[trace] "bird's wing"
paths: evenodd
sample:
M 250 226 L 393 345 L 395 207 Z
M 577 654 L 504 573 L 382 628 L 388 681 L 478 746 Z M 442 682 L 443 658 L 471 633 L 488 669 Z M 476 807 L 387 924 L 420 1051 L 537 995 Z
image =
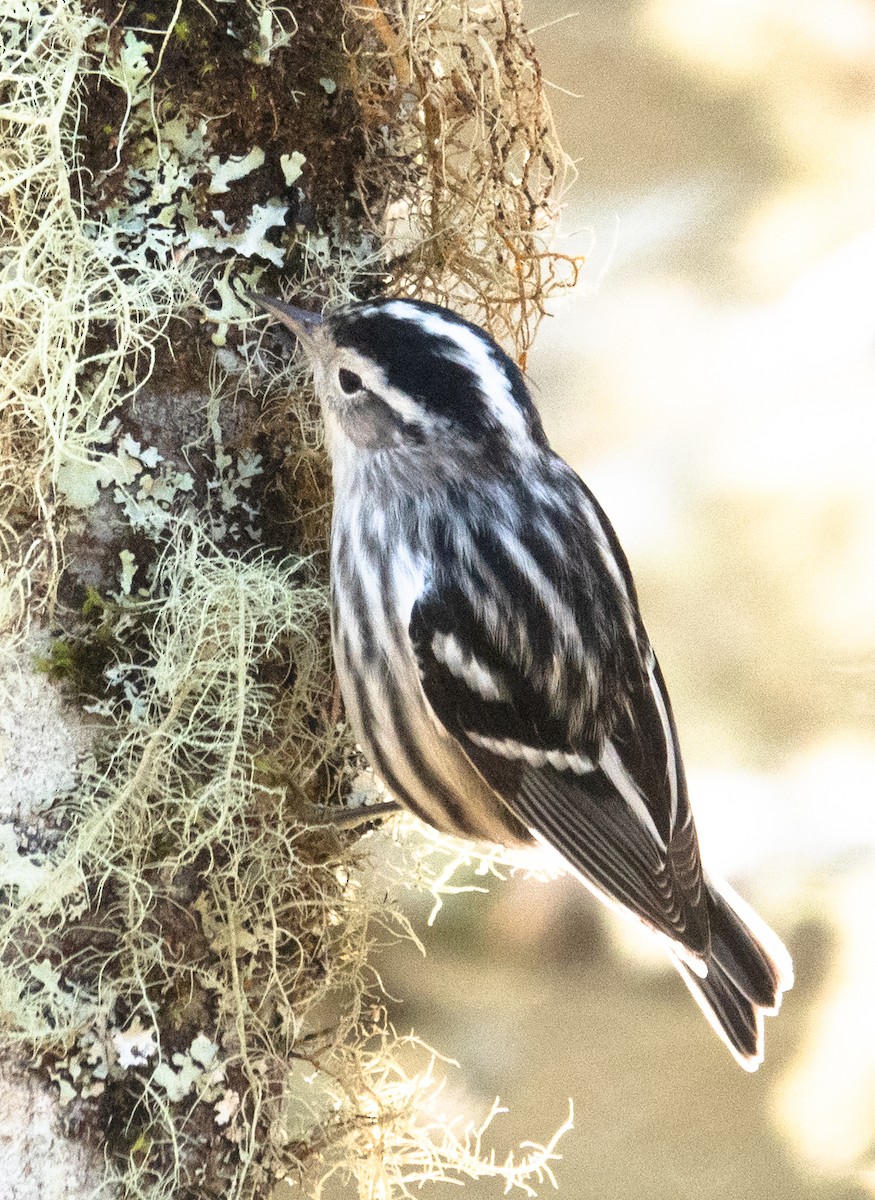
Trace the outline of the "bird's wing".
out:
M 580 877 L 609 904 L 625 908 L 696 958 L 708 952 L 708 920 L 698 849 L 670 705 L 657 662 L 642 632 L 631 627 L 617 598 L 593 592 L 590 579 L 563 579 L 552 599 L 565 613 L 544 611 L 523 591 L 522 571 L 508 583 L 506 561 L 493 580 L 485 581 L 477 564 L 492 561 L 501 549 L 492 543 L 469 555 L 468 572 L 437 571 L 413 607 L 409 630 L 424 693 L 436 717 L 510 809 L 534 836 L 554 847 Z M 560 623 L 579 611 L 583 619 L 612 634 L 595 643 L 614 647 L 594 657 L 586 652 L 593 631 L 583 631 L 584 654 L 576 654 L 574 637 Z M 633 592 L 630 609 L 638 616 Z

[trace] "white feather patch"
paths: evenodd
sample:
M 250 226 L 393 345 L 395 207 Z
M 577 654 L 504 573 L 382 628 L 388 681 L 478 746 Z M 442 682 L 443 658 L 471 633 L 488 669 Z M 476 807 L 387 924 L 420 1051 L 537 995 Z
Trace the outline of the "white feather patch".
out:
M 657 846 L 663 850 L 667 849 L 663 840 L 660 836 L 652 816 L 639 789 L 624 767 L 616 749 L 612 744 L 606 743 L 599 762 L 600 767 L 643 827 L 648 831 Z
M 536 768 L 543 767 L 548 764 L 559 770 L 568 769 L 580 775 L 596 770 L 596 765 L 587 756 L 557 751 L 545 751 L 519 742 L 513 739 L 500 739 L 469 732 L 467 736 L 477 745 L 504 758 L 521 760 Z
M 503 540 L 503 548 L 514 561 L 519 571 L 529 579 L 537 593 L 549 606 L 552 617 L 552 628 L 554 649 L 554 659 L 548 670 L 558 667 L 560 676 L 564 658 L 570 658 L 575 664 L 583 664 L 586 654 L 578 623 L 573 611 L 552 580 L 540 567 L 533 556 L 517 538 L 510 537 Z M 555 651 L 561 651 L 561 655 L 556 655 Z
M 495 678 L 474 656 L 467 653 L 452 634 L 435 633 L 430 647 L 438 661 L 444 664 L 453 675 L 461 679 L 474 691 L 486 700 L 499 700 L 507 698 L 507 689 L 501 680 Z

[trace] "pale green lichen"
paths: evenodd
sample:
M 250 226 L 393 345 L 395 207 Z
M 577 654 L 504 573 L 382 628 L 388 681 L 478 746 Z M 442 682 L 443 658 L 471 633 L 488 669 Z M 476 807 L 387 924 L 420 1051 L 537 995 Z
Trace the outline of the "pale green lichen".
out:
M 119 552 L 119 557 L 121 566 L 119 583 L 120 591 L 123 596 L 129 596 L 130 594 L 137 567 L 135 555 L 129 550 L 124 549 Z
M 371 860 L 368 843 L 332 828 L 330 804 L 366 801 L 374 788 L 343 727 L 334 724 L 324 552 L 328 478 L 310 395 L 290 400 L 300 376 L 272 350 L 241 294 L 281 265 L 302 302 L 346 303 L 385 281 L 388 264 L 401 291 L 461 285 L 461 298 L 485 304 L 486 285 L 451 239 L 462 239 L 486 264 L 500 207 L 451 205 L 429 153 L 445 148 L 451 100 L 409 70 L 436 57 L 481 74 L 473 132 L 485 133 L 486 112 L 518 100 L 508 88 L 491 104 L 495 72 L 521 55 L 514 5 L 474 12 L 439 3 L 427 22 L 374 26 L 374 7 L 347 9 L 355 63 L 346 63 L 338 22 L 316 96 L 324 107 L 354 78 L 357 103 L 386 105 L 361 117 L 372 155 L 357 179 L 363 212 L 351 223 L 345 194 L 317 228 L 286 228 L 290 197 L 262 195 L 235 221 L 203 197 L 260 179 L 262 150 L 225 157 L 204 114 L 180 101 L 169 113 L 158 90 L 161 56 L 178 42 L 194 55 L 198 37 L 193 14 L 154 34 L 107 24 L 71 0 L 20 0 L 0 11 L 0 119 L 8 152 L 0 163 L 0 214 L 6 255 L 0 270 L 0 312 L 4 327 L 0 481 L 2 486 L 0 624 L 21 628 L 50 606 L 60 573 L 62 536 L 109 543 L 112 578 L 63 615 L 65 626 L 41 661 L 48 677 L 63 682 L 94 718 L 97 738 L 74 786 L 52 808 L 53 826 L 37 852 L 9 825 L 0 826 L 0 1045 L 36 1063 L 83 1125 L 115 1131 L 106 1155 L 106 1188 L 134 1199 L 193 1196 L 205 1171 L 234 1197 L 265 1197 L 282 1178 L 315 1198 L 341 1178 L 373 1200 L 408 1195 L 424 1181 L 494 1176 L 509 1189 L 550 1181 L 556 1139 L 500 1163 L 482 1145 L 487 1123 L 458 1125 L 440 1113 L 436 1058 L 411 1042 L 419 1068 L 403 1069 L 367 960 L 377 930 L 409 933 L 398 898 L 410 886 L 450 887 L 446 856 L 432 845 L 411 861 Z M 307 496 L 307 528 L 293 554 L 254 552 L 262 527 L 252 491 L 264 482 L 263 445 L 229 444 L 223 411 L 246 392 L 264 391 L 268 415 L 282 407 L 289 477 Z M 212 327 L 214 344 L 234 343 L 201 372 L 197 432 L 171 452 L 124 421 L 149 414 L 149 377 L 162 347 L 196 340 L 181 317 Z M 123 98 L 104 180 L 80 172 L 81 95 L 97 81 Z M 505 247 L 489 274 L 516 288 L 512 322 L 502 299 L 476 313 L 495 328 L 521 329 L 542 293 L 529 287 L 537 256 Z M 258 0 L 242 57 L 266 67 L 293 44 L 297 26 L 288 8 Z M 393 195 L 407 204 L 408 274 L 392 265 L 386 218 Z M 291 149 L 278 160 L 286 184 L 303 196 L 305 153 Z M 503 125 L 492 130 L 518 167 L 520 140 Z M 469 35 L 482 20 L 486 38 L 501 35 L 504 60 Z M 185 465 L 193 447 L 208 460 L 205 479 Z M 532 191 L 532 212 L 546 212 L 541 183 Z M 451 231 L 437 219 L 444 212 L 463 216 Z M 500 182 L 487 195 L 508 195 L 504 160 Z M 512 240 L 525 224 L 516 210 L 508 227 Z
M 172 1057 L 173 1067 L 165 1060 L 156 1067 L 150 1078 L 151 1086 L 162 1089 L 170 1102 L 179 1103 L 194 1092 L 198 1102 L 213 1104 L 225 1093 L 225 1068 L 219 1061 L 219 1047 L 202 1033 L 198 1033 L 185 1053 L 174 1053 Z
M 264 164 L 265 156 L 263 148 L 255 146 L 245 155 L 233 156 L 222 162 L 218 155 L 212 156 L 208 161 L 208 166 L 212 174 L 212 178 L 208 188 L 209 194 L 221 194 L 229 191 L 229 184 L 243 178 Z
M 25 898 L 31 895 L 45 880 L 46 865 L 44 856 L 23 853 L 19 846 L 14 827 L 10 824 L 0 824 L 0 889 L 14 889 L 20 897 Z
M 110 1037 L 118 1065 L 123 1069 L 144 1066 L 157 1053 L 158 1047 L 154 1031 L 143 1026 L 139 1016 L 135 1016 L 129 1023 L 125 1030 L 117 1029 L 111 1031 Z
M 289 187 L 296 183 L 302 173 L 303 167 L 307 161 L 305 156 L 299 152 L 296 151 L 289 155 L 285 154 L 280 156 L 280 164 L 286 184 Z

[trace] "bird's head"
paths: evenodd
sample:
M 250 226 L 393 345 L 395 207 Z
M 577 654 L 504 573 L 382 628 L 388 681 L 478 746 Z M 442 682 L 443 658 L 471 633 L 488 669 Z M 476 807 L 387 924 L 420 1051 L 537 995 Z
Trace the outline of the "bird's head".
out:
M 485 331 L 437 305 L 410 300 L 379 299 L 341 309 L 323 319 L 274 299 L 252 295 L 252 299 L 294 333 L 313 366 L 316 391 L 323 407 L 332 453 L 338 449 L 338 436 L 367 451 L 405 449 L 467 457 L 465 449 L 481 458 L 488 452 L 525 458 L 536 447 L 546 444 L 542 426 L 519 368 Z

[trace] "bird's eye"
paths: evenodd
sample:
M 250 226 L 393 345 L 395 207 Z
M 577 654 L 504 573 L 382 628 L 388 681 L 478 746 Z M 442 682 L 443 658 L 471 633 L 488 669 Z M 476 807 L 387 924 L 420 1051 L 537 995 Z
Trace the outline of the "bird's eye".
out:
M 340 368 L 338 372 L 338 380 L 342 391 L 347 395 L 351 395 L 362 389 L 363 384 L 361 377 L 357 374 L 345 368 Z

